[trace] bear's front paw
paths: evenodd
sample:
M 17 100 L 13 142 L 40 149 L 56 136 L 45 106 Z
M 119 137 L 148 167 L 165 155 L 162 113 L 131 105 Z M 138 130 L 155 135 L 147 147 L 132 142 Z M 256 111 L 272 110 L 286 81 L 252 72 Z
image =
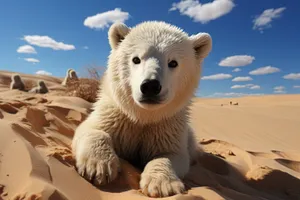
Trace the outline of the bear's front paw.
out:
M 116 154 L 112 153 L 108 153 L 109 155 L 105 155 L 94 157 L 96 156 L 83 156 L 76 159 L 76 165 L 78 173 L 93 184 L 96 185 L 104 185 L 113 181 L 117 176 L 120 169 L 119 159 Z
M 141 176 L 140 187 L 142 191 L 142 193 L 148 196 L 153 197 L 165 197 L 183 193 L 185 191 L 185 187 L 181 180 L 175 176 L 166 176 L 166 174 L 154 173 L 156 174 L 147 174 L 143 173 Z

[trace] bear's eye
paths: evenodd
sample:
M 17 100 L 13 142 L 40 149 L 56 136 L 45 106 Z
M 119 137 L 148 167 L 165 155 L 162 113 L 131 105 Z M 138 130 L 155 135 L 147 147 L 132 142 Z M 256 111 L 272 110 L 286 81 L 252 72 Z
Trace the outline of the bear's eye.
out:
M 140 64 L 141 60 L 137 57 L 134 57 L 132 60 L 134 64 Z
M 173 60 L 169 62 L 168 65 L 169 68 L 176 68 L 178 65 L 177 61 Z

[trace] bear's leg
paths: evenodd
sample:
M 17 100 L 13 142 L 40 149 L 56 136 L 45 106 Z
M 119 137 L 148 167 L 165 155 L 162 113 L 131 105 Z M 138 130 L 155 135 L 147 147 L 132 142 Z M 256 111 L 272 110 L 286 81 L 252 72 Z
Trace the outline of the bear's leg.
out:
M 153 159 L 146 165 L 144 170 L 141 176 L 140 186 L 143 193 L 151 197 L 166 197 L 174 194 L 178 194 L 182 193 L 185 189 L 184 185 L 180 179 L 184 177 L 184 175 L 188 172 L 189 168 L 189 156 L 188 152 L 176 155 L 169 155 Z
M 103 185 L 108 183 L 114 180 L 117 176 L 120 169 L 119 159 L 115 152 L 113 148 L 112 141 L 110 135 L 100 130 L 88 128 L 83 122 L 82 126 L 77 129 L 72 142 L 72 146 L 75 156 L 77 170 L 79 174 L 92 183 L 96 185 Z

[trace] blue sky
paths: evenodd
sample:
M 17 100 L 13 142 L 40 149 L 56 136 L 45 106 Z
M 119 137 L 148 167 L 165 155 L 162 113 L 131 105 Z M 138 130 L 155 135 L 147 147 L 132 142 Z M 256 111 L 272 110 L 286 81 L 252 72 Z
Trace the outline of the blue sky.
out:
M 211 34 L 213 41 L 213 50 L 203 63 L 203 77 L 200 83 L 198 96 L 234 96 L 289 93 L 300 93 L 300 67 L 299 63 L 300 53 L 300 40 L 299 33 L 300 29 L 299 16 L 300 1 L 274 0 L 255 1 L 245 0 L 162 0 L 142 1 L 138 0 L 120 1 L 115 0 L 105 1 L 94 0 L 78 1 L 66 1 L 56 0 L 48 1 L 32 0 L 24 1 L 10 0 L 2 3 L 0 9 L 0 55 L 0 70 L 7 70 L 33 74 L 47 72 L 55 76 L 63 76 L 68 68 L 73 68 L 78 71 L 81 76 L 84 72 L 84 66 L 93 65 L 106 67 L 107 57 L 110 50 L 107 37 L 108 27 L 115 21 L 124 21 L 129 27 L 146 20 L 160 20 L 168 22 L 183 28 L 189 34 L 204 32 Z

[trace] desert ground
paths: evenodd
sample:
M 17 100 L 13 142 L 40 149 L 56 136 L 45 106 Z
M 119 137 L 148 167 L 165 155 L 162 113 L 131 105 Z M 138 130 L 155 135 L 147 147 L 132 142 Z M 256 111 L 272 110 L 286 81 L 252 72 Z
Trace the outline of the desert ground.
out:
M 163 199 L 192 200 L 218 200 L 222 199 L 241 200 L 277 200 L 286 199 L 295 200 L 300 198 L 300 95 L 272 95 L 266 96 L 212 99 L 206 98 L 195 98 L 192 109 L 191 122 L 204 153 L 199 155 L 198 162 L 190 168 L 190 173 L 183 179 L 188 191 L 184 194 L 168 197 Z M 46 94 L 32 93 L 9 88 L 12 72 L 0 71 L 0 200 L 90 200 L 113 199 L 120 200 L 151 199 L 141 194 L 138 188 L 140 172 L 124 160 L 122 164 L 122 171 L 117 180 L 108 185 L 97 188 L 78 175 L 74 167 L 75 162 L 71 152 L 70 145 L 75 129 L 88 115 L 91 111 L 92 103 L 78 97 L 77 93 L 61 85 L 63 79 L 50 76 L 19 74 L 29 87 L 33 87 L 36 80 L 43 80 L 50 91 Z M 89 88 L 88 84 L 84 86 Z

